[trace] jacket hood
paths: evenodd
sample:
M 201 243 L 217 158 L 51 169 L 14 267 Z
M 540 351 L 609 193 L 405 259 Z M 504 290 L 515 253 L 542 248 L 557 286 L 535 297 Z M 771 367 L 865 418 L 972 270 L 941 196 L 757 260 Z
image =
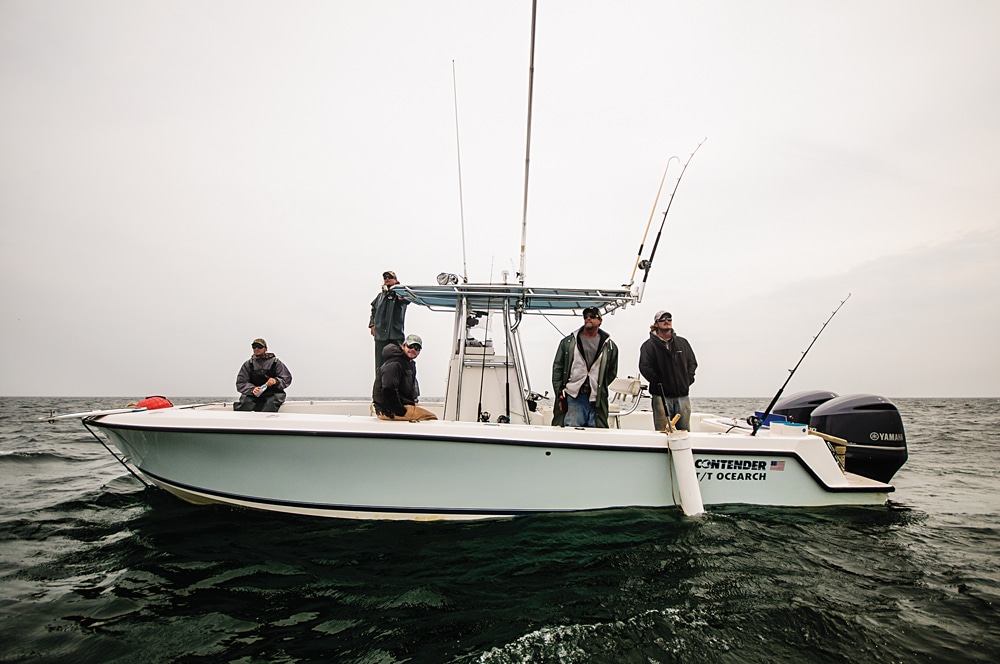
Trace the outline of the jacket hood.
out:
M 405 354 L 400 346 L 394 343 L 389 343 L 382 349 L 382 356 L 385 361 L 391 358 L 402 357 L 403 359 L 410 360 Z
M 668 341 L 659 336 L 655 330 L 651 330 L 649 334 L 650 338 L 661 343 L 667 343 Z M 670 341 L 677 340 L 678 336 L 675 330 L 671 336 Z

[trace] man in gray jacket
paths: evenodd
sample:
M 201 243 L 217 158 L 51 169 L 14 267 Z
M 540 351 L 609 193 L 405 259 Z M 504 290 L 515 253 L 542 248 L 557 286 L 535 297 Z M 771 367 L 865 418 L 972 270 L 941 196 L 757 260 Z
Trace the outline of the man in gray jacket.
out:
M 257 338 L 252 341 L 252 355 L 240 368 L 236 381 L 236 386 L 241 395 L 240 400 L 234 404 L 234 411 L 277 412 L 286 397 L 285 389 L 292 383 L 292 375 L 286 366 L 272 353 L 267 352 L 267 343 L 263 338 Z
M 383 273 L 383 284 L 381 292 L 371 303 L 371 315 L 369 325 L 370 331 L 375 341 L 375 365 L 376 373 L 383 362 L 383 350 L 390 342 L 401 347 L 404 337 L 404 327 L 405 309 L 408 303 L 391 290 L 398 282 L 395 272 L 388 270 Z

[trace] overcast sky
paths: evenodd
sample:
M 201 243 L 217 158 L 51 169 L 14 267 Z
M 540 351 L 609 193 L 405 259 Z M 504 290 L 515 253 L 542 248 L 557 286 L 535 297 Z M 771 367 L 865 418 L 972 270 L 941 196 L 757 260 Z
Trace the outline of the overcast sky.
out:
M 404 283 L 429 284 L 440 271 L 463 272 L 453 66 L 457 87 L 467 263 L 470 281 L 496 281 L 519 262 L 523 194 L 531 1 L 296 1 L 0 0 L 0 333 L 5 353 L 0 395 L 228 396 L 253 338 L 262 335 L 295 376 L 289 397 L 366 395 L 371 391 L 373 344 L 366 325 L 383 269 L 395 269 Z M 616 287 L 628 281 L 668 157 L 684 159 L 707 137 L 678 187 L 642 304 L 603 320 L 621 349 L 620 375 L 633 374 L 654 311 L 668 309 L 700 360 L 692 397 L 772 396 L 841 299 L 852 296 L 822 334 L 785 391 L 820 389 L 895 397 L 1000 396 L 1000 40 L 1000 1 L 880 0 L 716 2 L 539 0 L 525 278 L 534 287 Z M 410 307 L 406 328 L 425 337 L 419 372 L 424 395 L 442 395 L 452 316 Z M 547 390 L 559 330 L 536 318 L 523 326 L 533 388 Z M 647 242 L 651 244 L 680 168 L 673 161 Z M 563 335 L 579 326 L 579 320 L 553 319 Z

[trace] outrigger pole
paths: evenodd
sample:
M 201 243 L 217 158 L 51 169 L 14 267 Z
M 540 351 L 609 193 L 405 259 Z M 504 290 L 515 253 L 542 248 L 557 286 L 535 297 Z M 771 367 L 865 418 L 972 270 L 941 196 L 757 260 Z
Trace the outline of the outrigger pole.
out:
M 823 325 L 817 334 L 813 337 L 812 341 L 803 353 L 795 367 L 789 370 L 789 374 L 784 383 L 774 396 L 760 419 L 753 416 L 749 417 L 749 423 L 753 425 L 753 430 L 750 436 L 755 436 L 759 429 L 766 420 L 787 385 L 807 354 L 823 331 L 828 324 L 851 296 L 850 292 L 847 297 L 843 300 L 840 303 Z
M 707 139 L 707 137 L 698 144 L 685 163 L 672 191 L 666 209 L 663 214 L 663 218 L 649 258 L 638 262 L 636 266 L 645 271 L 638 295 L 638 301 L 641 301 L 651 267 L 655 256 L 665 223 L 668 214 L 680 183 L 687 168 L 696 153 L 701 146 Z M 631 288 L 632 282 L 631 280 L 627 287 Z
M 531 126 L 533 95 L 534 54 L 535 46 L 535 32 L 537 0 L 533 0 L 530 39 L 529 74 L 528 105 L 526 149 L 523 210 L 522 221 L 522 231 L 520 251 L 520 263 L 518 275 L 518 281 L 522 287 L 525 281 L 525 255 L 529 176 L 530 154 Z

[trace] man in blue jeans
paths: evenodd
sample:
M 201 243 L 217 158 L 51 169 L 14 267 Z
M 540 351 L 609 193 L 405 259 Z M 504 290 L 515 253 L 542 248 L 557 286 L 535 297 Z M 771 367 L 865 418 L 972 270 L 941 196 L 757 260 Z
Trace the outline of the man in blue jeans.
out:
M 648 339 L 640 346 L 639 365 L 640 374 L 649 382 L 649 391 L 653 406 L 654 428 L 658 431 L 665 431 L 669 421 L 676 415 L 681 415 L 675 428 L 689 431 L 691 408 L 688 388 L 694 383 L 697 361 L 690 345 L 686 339 L 675 334 L 672 325 L 672 315 L 666 311 L 659 311 L 655 315 Z
M 600 311 L 595 306 L 583 309 L 584 324 L 581 328 L 563 339 L 560 343 L 553 364 L 553 385 L 557 399 L 552 422 L 552 426 L 589 427 L 608 428 L 609 399 L 608 386 L 617 377 L 618 359 L 618 350 L 608 333 L 600 329 L 602 318 Z

